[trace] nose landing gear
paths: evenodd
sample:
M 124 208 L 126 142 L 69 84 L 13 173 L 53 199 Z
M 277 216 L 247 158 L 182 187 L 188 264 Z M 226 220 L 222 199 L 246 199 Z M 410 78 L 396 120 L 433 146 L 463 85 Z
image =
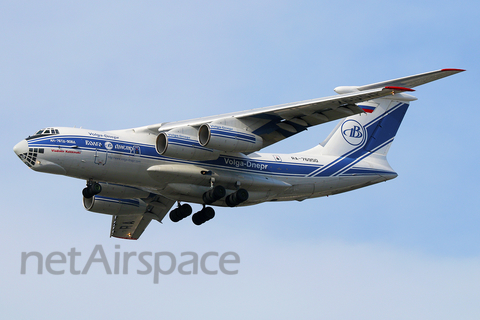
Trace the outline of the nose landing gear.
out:
M 99 194 L 102 190 L 102 188 L 100 184 L 96 182 L 88 181 L 87 183 L 87 187 L 82 190 L 82 193 L 84 197 L 88 199 L 93 197 L 94 195 Z

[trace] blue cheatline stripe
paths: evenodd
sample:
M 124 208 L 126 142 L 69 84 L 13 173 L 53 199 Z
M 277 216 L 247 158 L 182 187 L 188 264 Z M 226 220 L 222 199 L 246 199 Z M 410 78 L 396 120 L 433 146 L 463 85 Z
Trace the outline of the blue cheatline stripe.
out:
M 124 205 L 128 205 L 132 206 L 139 207 L 139 201 L 135 199 L 120 199 L 105 197 L 96 195 L 95 197 L 95 201 L 101 201 L 113 203 L 118 203 Z
M 309 176 L 311 177 L 316 176 L 320 174 L 329 168 L 333 166 L 343 160 L 347 156 L 341 156 L 330 163 L 319 168 L 308 175 Z
M 158 160 L 175 163 L 194 164 L 202 165 L 203 164 L 207 164 L 211 167 L 226 170 L 277 176 L 280 177 L 300 177 L 311 176 L 314 171 L 319 171 L 323 166 L 319 164 L 304 164 L 294 163 L 263 160 L 257 160 L 246 158 L 223 156 L 214 161 L 191 161 L 161 156 L 156 151 L 154 145 L 145 145 L 149 147 L 142 147 L 142 153 L 141 155 L 119 150 L 103 150 L 114 155 L 135 156 L 143 159 Z M 234 159 L 251 163 L 250 168 L 246 166 L 241 167 L 225 164 L 225 159 L 227 158 Z M 95 151 L 100 148 L 79 147 L 74 150 L 83 151 Z M 251 169 L 263 164 L 268 166 L 266 170 Z M 53 147 L 57 148 L 59 144 L 55 144 Z M 43 147 L 47 147 L 49 146 L 41 145 Z
M 366 143 L 364 148 L 366 151 L 377 150 L 379 145 L 384 145 L 385 141 L 392 140 L 395 136 L 399 128 L 408 108 L 408 104 L 403 103 L 397 108 L 393 110 L 388 112 L 388 115 L 384 117 L 369 127 L 369 139 Z
M 242 133 L 234 131 L 228 131 L 220 129 L 216 129 L 210 128 L 210 132 L 212 136 L 217 136 L 231 139 L 235 139 L 253 143 L 255 143 L 256 140 L 254 135 L 251 135 L 246 133 Z
M 356 153 L 352 154 L 352 157 L 347 157 L 342 160 L 342 163 L 337 166 L 331 167 L 329 168 L 332 169 L 325 172 L 323 172 L 323 175 L 331 176 L 335 176 L 340 174 L 365 158 L 374 152 L 377 151 L 388 144 L 392 142 L 394 138 L 392 136 L 392 138 L 383 144 L 379 146 L 375 149 L 371 151 L 367 151 L 363 149 L 357 151 Z
M 218 159 L 214 161 L 190 161 L 160 156 L 156 151 L 153 145 L 140 144 L 143 145 L 141 155 L 121 150 L 104 150 L 111 154 L 134 156 L 144 159 L 159 160 L 176 163 L 195 164 L 207 164 L 213 168 L 250 173 L 278 176 L 279 177 L 300 177 L 311 176 L 312 172 L 319 170 L 322 166 L 318 164 L 305 164 L 281 162 L 264 160 L 254 160 L 247 158 L 226 157 L 222 156 Z M 234 158 L 241 161 L 246 161 L 251 164 L 249 169 L 247 166 L 239 167 L 232 165 L 225 164 L 225 158 Z M 86 147 L 79 147 L 74 150 L 83 151 L 96 151 L 102 148 Z M 261 166 L 262 164 L 267 165 L 267 170 L 254 169 L 259 165 Z M 50 146 L 38 142 L 37 145 L 44 147 L 48 147 Z M 50 147 L 58 148 L 59 144 L 54 144 Z M 94 142 L 94 139 L 86 138 Z M 106 140 L 98 140 L 102 142 Z M 62 147 L 68 146 L 67 144 Z
M 228 139 L 233 140 L 238 140 L 251 143 L 255 143 L 256 140 L 255 139 L 245 138 L 242 137 L 237 135 L 238 136 L 230 135 L 220 134 L 216 133 L 212 133 L 211 136 L 214 137 L 219 137 Z
M 364 154 L 356 159 L 352 159 L 351 163 L 346 166 L 335 173 L 331 175 L 333 176 L 337 176 L 342 174 L 349 169 L 362 160 L 368 156 L 372 153 L 378 150 L 392 142 L 394 138 L 390 138 L 392 139 L 379 146 L 375 149 L 370 152 L 368 152 Z
M 115 147 L 111 150 L 105 147 L 105 143 L 109 141 L 113 145 L 125 146 L 130 147 L 138 146 L 144 148 L 150 148 L 151 145 L 143 142 L 129 141 L 116 139 L 104 138 L 100 138 L 88 136 L 76 135 L 55 135 L 51 136 L 43 137 L 33 139 L 28 141 L 30 145 L 34 146 L 41 145 L 44 147 L 50 147 L 54 148 L 63 147 L 72 147 L 70 146 L 75 145 L 80 148 L 81 147 L 88 150 L 102 149 L 110 152 L 117 151 L 123 152 L 120 149 L 115 150 Z M 88 147 L 86 144 L 87 139 L 90 142 L 97 143 L 97 146 Z M 124 152 L 124 153 L 128 154 L 130 152 Z
M 220 159 L 203 162 L 210 166 L 221 169 L 234 169 L 235 171 L 239 170 L 245 172 L 265 173 L 270 175 L 293 176 L 305 176 L 317 168 L 319 164 L 315 165 L 309 164 L 287 163 L 281 163 L 274 161 L 259 161 L 251 159 L 225 156 L 221 156 Z M 253 170 L 248 168 L 254 168 Z
M 368 139 L 365 144 L 355 148 L 349 151 L 330 163 L 310 174 L 310 176 L 330 176 L 337 175 L 345 169 L 349 168 L 372 153 L 378 150 L 392 141 L 405 114 L 409 104 L 403 103 L 399 103 L 379 117 L 374 119 L 365 125 L 364 126 L 367 132 Z M 370 150 L 366 150 L 364 146 L 369 144 L 372 134 L 379 124 L 383 124 L 382 132 L 378 134 L 374 143 L 369 145 Z M 390 120 L 383 121 L 388 118 Z
M 198 141 L 194 140 L 187 140 L 175 138 L 168 137 L 168 144 L 169 144 L 186 147 L 198 149 L 205 151 L 213 152 L 215 150 L 208 148 L 204 147 L 199 144 Z
M 251 173 L 283 177 L 305 177 L 312 176 L 312 172 L 316 172 L 324 166 L 319 164 L 302 164 L 291 162 L 283 162 L 263 160 L 254 160 L 254 159 L 229 156 L 220 156 L 219 159 L 212 161 L 191 161 L 162 156 L 157 153 L 155 147 L 152 145 L 143 145 L 141 154 L 135 154 L 120 150 L 102 150 L 108 152 L 109 154 L 129 156 L 135 156 L 142 159 L 159 160 L 167 162 L 188 164 L 207 165 L 212 168 L 216 168 L 229 171 Z M 241 167 L 225 164 L 225 158 L 235 159 L 251 163 L 251 167 L 255 167 L 262 164 L 267 165 L 267 170 L 250 169 L 245 166 Z M 74 149 L 80 151 L 96 151 L 98 148 L 79 147 Z M 57 148 L 59 144 L 55 144 L 53 147 Z M 40 145 L 44 148 L 49 146 Z
M 74 150 L 85 150 L 89 151 L 102 150 L 112 154 L 135 156 L 145 159 L 159 160 L 176 163 L 195 164 L 205 164 L 219 169 L 277 176 L 294 177 L 312 177 L 319 176 L 340 175 L 351 169 L 354 165 L 372 153 L 391 142 L 406 111 L 408 104 L 400 103 L 378 118 L 374 119 L 364 126 L 367 129 L 368 137 L 375 136 L 375 141 L 371 143 L 367 139 L 366 146 L 368 143 L 369 151 L 362 146 L 352 149 L 339 157 L 327 165 L 313 164 L 304 164 L 251 159 L 222 156 L 218 159 L 213 161 L 189 161 L 161 156 L 157 153 L 154 145 L 129 141 L 73 135 L 57 135 L 37 138 L 29 141 L 32 146 L 53 147 L 55 148 L 72 146 L 72 139 L 78 147 Z M 135 154 L 127 150 L 106 149 L 104 145 L 106 141 L 116 144 L 128 146 L 141 146 L 141 154 Z M 232 159 L 245 162 L 244 166 L 229 165 L 224 159 Z M 178 141 L 178 145 L 185 145 L 192 148 L 192 144 L 186 144 L 184 140 L 174 138 L 168 141 L 174 144 Z M 85 140 L 101 143 L 102 147 L 91 147 L 85 146 Z M 380 123 L 382 126 L 381 130 L 374 133 Z M 202 147 L 199 145 L 196 147 L 211 151 L 212 149 Z M 65 143 L 56 142 L 59 140 L 71 140 Z M 264 170 L 260 169 L 262 165 L 266 166 Z M 381 122 L 388 117 L 387 122 Z M 389 127 L 393 124 L 394 129 Z M 195 139 L 191 141 L 198 143 Z M 392 117 L 395 121 L 390 121 Z
M 339 175 L 340 176 L 350 176 L 354 175 L 363 176 L 369 175 L 388 174 L 393 174 L 394 172 L 392 171 L 376 169 L 366 168 L 359 168 L 354 167 L 349 169 L 345 172 Z

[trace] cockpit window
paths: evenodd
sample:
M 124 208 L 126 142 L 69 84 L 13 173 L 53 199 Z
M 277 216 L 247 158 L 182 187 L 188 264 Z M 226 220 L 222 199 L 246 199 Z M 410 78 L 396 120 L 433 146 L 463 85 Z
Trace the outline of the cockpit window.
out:
M 27 138 L 25 139 L 27 140 L 44 136 L 50 135 L 59 134 L 59 133 L 58 129 L 50 128 L 46 128 L 44 129 L 38 130 L 34 135 L 30 136 Z

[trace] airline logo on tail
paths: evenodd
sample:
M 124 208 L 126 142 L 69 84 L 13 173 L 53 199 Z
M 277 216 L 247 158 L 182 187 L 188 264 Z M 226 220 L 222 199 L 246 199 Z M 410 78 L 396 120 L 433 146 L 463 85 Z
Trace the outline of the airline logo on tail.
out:
M 358 122 L 354 120 L 346 120 L 342 125 L 342 126 L 341 130 L 343 138 L 347 141 L 346 142 L 353 146 L 358 146 L 364 143 L 366 138 L 366 131 L 364 127 Z

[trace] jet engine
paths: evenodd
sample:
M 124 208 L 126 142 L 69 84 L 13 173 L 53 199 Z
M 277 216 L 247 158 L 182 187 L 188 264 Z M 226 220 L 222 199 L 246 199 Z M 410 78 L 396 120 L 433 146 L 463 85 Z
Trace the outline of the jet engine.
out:
M 160 155 L 187 160 L 197 160 L 199 161 L 214 160 L 218 159 L 220 152 L 200 145 L 196 137 L 197 133 L 195 129 L 190 127 L 182 128 L 160 133 L 157 137 L 156 142 L 156 150 Z
M 112 215 L 120 215 L 141 214 L 145 213 L 147 206 L 145 202 L 139 199 L 122 199 L 110 198 L 96 195 L 90 198 L 83 198 L 83 204 L 86 210 L 93 212 Z
M 201 146 L 227 152 L 237 152 L 248 153 L 260 150 L 263 146 L 263 139 L 259 136 L 240 128 L 227 126 L 212 123 L 208 124 L 203 124 L 198 131 L 198 141 Z

